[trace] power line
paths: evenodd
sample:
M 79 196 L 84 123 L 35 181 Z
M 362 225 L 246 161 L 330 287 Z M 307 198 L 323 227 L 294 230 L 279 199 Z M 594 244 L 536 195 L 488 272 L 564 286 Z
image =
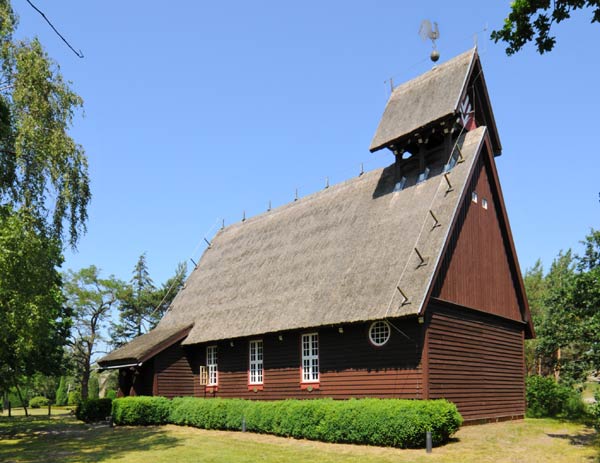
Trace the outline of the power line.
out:
M 84 56 L 81 50 L 77 51 L 73 47 L 57 29 L 41 10 L 34 5 L 30 0 L 26 0 L 29 5 L 36 11 L 41 15 L 54 31 L 62 40 L 73 52 L 78 58 L 83 58 Z

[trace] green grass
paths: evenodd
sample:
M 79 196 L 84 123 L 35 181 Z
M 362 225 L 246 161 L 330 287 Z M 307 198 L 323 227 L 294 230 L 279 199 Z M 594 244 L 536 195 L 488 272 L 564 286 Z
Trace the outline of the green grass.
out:
M 434 449 L 432 455 L 427 455 L 424 450 L 405 450 L 301 441 L 264 435 L 203 430 L 169 425 L 160 427 L 116 427 L 86 425 L 70 417 L 0 418 L 0 459 L 3 463 L 64 462 L 117 462 L 140 463 L 216 462 L 280 463 L 304 461 L 317 463 L 350 462 L 372 463 L 403 462 L 458 462 L 462 463 L 487 462 L 551 462 L 555 463 L 600 462 L 600 443 L 597 433 L 584 425 L 545 419 L 528 419 L 524 421 L 489 424 L 462 428 L 449 444 Z
M 51 406 L 51 412 L 52 416 L 59 416 L 66 415 L 70 414 L 72 410 L 75 411 L 75 406 Z M 43 407 L 35 409 L 28 407 L 27 410 L 29 415 L 34 416 L 48 416 L 48 407 Z M 11 415 L 16 417 L 25 415 L 24 410 L 21 406 L 17 408 L 11 408 Z M 0 417 L 8 417 L 8 411 L 6 408 L 1 414 L 0 412 Z

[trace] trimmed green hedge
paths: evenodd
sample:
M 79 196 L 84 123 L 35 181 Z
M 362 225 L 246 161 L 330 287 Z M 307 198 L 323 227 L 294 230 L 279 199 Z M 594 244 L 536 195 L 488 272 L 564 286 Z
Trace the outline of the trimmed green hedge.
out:
M 103 421 L 112 414 L 112 399 L 102 398 L 104 399 L 88 399 L 83 401 L 78 404 L 75 414 L 78 419 L 88 423 Z
M 169 419 L 171 407 L 171 400 L 162 397 L 138 396 L 136 397 L 126 397 L 113 400 L 112 407 L 112 415 L 115 424 L 124 425 L 156 425 L 169 423 Z
M 113 416 L 116 424 L 140 425 L 170 423 L 207 429 L 230 430 L 241 430 L 243 420 L 248 431 L 329 442 L 363 444 L 407 448 L 424 447 L 426 431 L 432 431 L 433 445 L 439 445 L 447 441 L 458 429 L 463 421 L 454 404 L 444 400 L 353 399 L 347 400 L 318 399 L 312 400 L 254 401 L 239 399 L 220 399 L 176 398 L 171 401 L 160 397 L 129 397 L 113 401 Z

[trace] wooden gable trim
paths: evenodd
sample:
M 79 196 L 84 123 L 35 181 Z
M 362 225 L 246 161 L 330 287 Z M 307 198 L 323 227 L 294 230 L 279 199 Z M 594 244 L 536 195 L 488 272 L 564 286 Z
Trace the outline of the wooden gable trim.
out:
M 493 154 L 500 156 L 502 149 L 500 139 L 487 88 L 480 59 L 476 49 L 473 54 L 473 57 L 463 85 L 462 90 L 455 106 L 457 112 L 459 110 L 461 101 L 464 99 L 470 87 L 474 87 L 479 90 L 478 95 L 483 101 L 483 109 L 488 135 L 490 139 Z M 471 104 L 475 105 L 476 101 L 474 98 Z
M 193 324 L 185 328 L 184 328 L 168 338 L 154 346 L 138 358 L 131 357 L 119 360 L 115 360 L 111 362 L 103 362 L 101 366 L 102 369 L 112 369 L 130 367 L 139 367 L 158 354 L 186 337 L 192 329 Z
M 515 248 L 504 201 L 499 182 L 497 171 L 493 159 L 492 145 L 488 131 L 486 130 L 483 145 L 478 150 L 473 163 L 473 167 L 465 183 L 469 185 L 477 171 L 476 167 L 481 156 L 485 156 L 484 164 L 490 175 L 489 182 L 493 194 L 498 203 L 498 218 L 502 236 L 507 247 L 507 254 L 509 266 L 515 286 L 515 290 L 519 303 L 522 320 L 527 324 L 526 333 L 527 338 L 535 337 L 535 334 L 530 314 L 523 281 L 518 262 Z M 465 201 L 471 201 L 468 197 L 469 189 L 465 187 L 455 212 L 434 272 L 423 304 L 421 308 L 420 314 L 424 313 L 432 299 L 432 294 L 444 265 L 444 257 L 448 251 L 451 239 L 457 231 L 459 212 Z
M 150 359 L 171 346 L 176 343 L 187 337 L 193 326 L 194 325 L 190 325 L 155 346 L 150 350 L 146 354 L 140 358 L 140 363 L 143 363 Z

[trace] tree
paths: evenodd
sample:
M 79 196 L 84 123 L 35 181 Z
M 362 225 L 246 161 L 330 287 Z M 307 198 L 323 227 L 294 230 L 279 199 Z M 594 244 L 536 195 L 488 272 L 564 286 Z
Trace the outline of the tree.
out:
M 61 277 L 56 268 L 62 261 L 61 251 L 58 241 L 42 237 L 31 225 L 31 217 L 21 212 L 15 212 L 3 206 L 0 210 L 0 327 L 0 390 L 6 391 L 9 386 L 14 386 L 20 394 L 18 384 L 24 377 L 31 376 L 35 373 L 53 374 L 60 369 L 64 345 L 66 341 L 70 324 L 69 312 L 63 304 L 64 300 L 61 291 Z
M 516 0 L 511 3 L 511 10 L 501 29 L 492 31 L 491 37 L 495 42 L 502 41 L 507 43 L 506 54 L 511 55 L 521 50 L 524 45 L 535 39 L 537 51 L 541 54 L 552 51 L 557 39 L 550 35 L 552 25 L 570 18 L 573 11 L 586 8 L 592 8 L 592 16 L 591 23 L 600 22 L 600 2 L 596 0 L 561 0 L 557 1 L 543 0 Z
M 532 268 L 526 270 L 523 278 L 534 327 L 538 327 L 546 314 L 547 310 L 545 304 L 545 300 L 547 287 L 542 264 L 539 258 Z M 525 342 L 525 353 L 526 365 L 528 374 L 542 374 L 543 360 L 538 353 L 538 339 L 530 339 Z
M 590 372 L 600 370 L 600 231 L 592 230 L 583 242 L 585 252 L 581 255 L 574 255 L 570 250 L 564 253 L 560 253 L 553 263 L 548 274 L 544 278 L 542 301 L 544 312 L 535 319 L 537 334 L 536 353 L 543 365 L 554 371 L 556 379 L 569 383 L 584 381 Z
M 76 372 L 81 384 L 81 399 L 87 399 L 91 368 L 95 355 L 99 353 L 99 348 L 106 340 L 103 335 L 111 315 L 112 310 L 118 306 L 120 294 L 123 290 L 124 284 L 113 276 L 105 279 L 100 277 L 100 270 L 93 265 L 77 272 L 69 271 L 65 276 L 64 292 L 69 306 L 73 312 L 73 328 L 71 338 L 71 352 L 75 365 Z
M 119 322 L 112 325 L 111 336 L 113 345 L 117 347 L 123 345 L 132 339 L 145 333 L 155 327 L 162 317 L 177 293 L 184 284 L 187 269 L 184 263 L 178 264 L 174 275 L 159 288 L 155 287 L 149 273 L 146 261 L 146 255 L 142 254 L 135 265 L 132 278 L 130 282 L 122 293 L 121 301 L 119 307 Z
M 175 297 L 184 285 L 187 274 L 187 267 L 185 263 L 180 262 L 177 266 L 174 275 L 161 285 L 153 294 L 154 302 L 154 308 L 149 317 L 149 328 L 153 329 L 163 317 Z
M 61 278 L 56 269 L 63 263 L 61 253 L 65 242 L 74 248 L 85 226 L 90 195 L 87 161 L 83 150 L 68 134 L 75 112 L 82 107 L 82 100 L 63 79 L 58 66 L 48 57 L 38 39 L 13 41 L 17 19 L 8 0 L 0 0 L 0 320 L 0 390 L 10 381 L 19 391 L 18 382 L 25 376 L 37 372 L 47 373 L 60 365 L 61 346 L 65 341 L 68 329 L 68 314 L 62 305 Z
M 59 406 L 63 406 L 67 404 L 68 396 L 66 381 L 66 380 L 65 376 L 61 376 L 60 379 L 58 388 L 56 392 L 56 405 Z

